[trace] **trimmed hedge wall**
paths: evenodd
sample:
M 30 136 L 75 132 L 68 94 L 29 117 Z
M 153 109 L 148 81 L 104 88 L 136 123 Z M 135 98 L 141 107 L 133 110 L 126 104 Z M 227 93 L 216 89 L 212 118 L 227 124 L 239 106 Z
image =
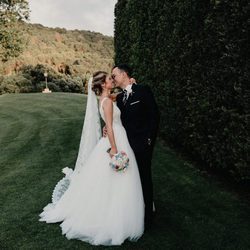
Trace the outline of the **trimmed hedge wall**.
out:
M 248 37 L 249 23 L 249 6 L 248 1 L 225 0 L 205 1 L 197 1 L 185 0 L 181 1 L 139 0 L 118 0 L 115 9 L 115 63 L 129 63 L 134 68 L 134 76 L 139 83 L 151 85 L 157 99 L 161 112 L 161 136 L 170 143 L 182 148 L 196 159 L 201 161 L 211 168 L 227 173 L 239 181 L 250 181 L 249 151 L 249 92 L 249 41 Z

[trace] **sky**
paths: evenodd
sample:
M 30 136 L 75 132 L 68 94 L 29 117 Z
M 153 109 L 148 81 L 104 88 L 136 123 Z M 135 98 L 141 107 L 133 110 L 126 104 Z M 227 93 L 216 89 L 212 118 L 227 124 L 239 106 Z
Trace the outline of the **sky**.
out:
M 59 27 L 69 29 L 89 30 L 92 31 L 99 32 L 105 35 L 113 36 L 114 30 L 114 7 L 117 1 L 118 0 L 51 0 L 29 0 L 29 6 L 31 11 L 30 16 L 30 23 L 39 23 L 45 26 L 50 27 Z

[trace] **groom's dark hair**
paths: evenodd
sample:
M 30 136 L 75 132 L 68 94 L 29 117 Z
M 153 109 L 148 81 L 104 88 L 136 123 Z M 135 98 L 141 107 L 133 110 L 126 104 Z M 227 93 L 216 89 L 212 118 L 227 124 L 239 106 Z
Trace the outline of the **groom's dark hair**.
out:
M 128 76 L 128 77 L 132 77 L 132 70 L 130 66 L 126 64 L 117 64 L 119 65 L 115 65 L 112 69 L 116 68 L 116 67 L 122 71 L 126 72 Z

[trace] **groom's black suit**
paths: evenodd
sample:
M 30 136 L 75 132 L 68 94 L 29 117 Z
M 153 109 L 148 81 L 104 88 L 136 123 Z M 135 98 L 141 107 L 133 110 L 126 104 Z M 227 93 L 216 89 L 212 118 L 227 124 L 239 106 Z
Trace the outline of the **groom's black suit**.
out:
M 126 130 L 129 142 L 135 154 L 140 174 L 142 186 L 145 205 L 145 227 L 150 226 L 152 221 L 153 201 L 153 189 L 151 169 L 151 164 L 153 149 L 157 133 L 159 122 L 159 113 L 158 108 L 152 93 L 149 87 L 136 84 L 132 84 L 132 92 L 129 96 L 125 104 L 123 103 L 125 92 L 118 94 L 117 99 L 117 105 L 121 111 L 121 119 L 124 126 Z

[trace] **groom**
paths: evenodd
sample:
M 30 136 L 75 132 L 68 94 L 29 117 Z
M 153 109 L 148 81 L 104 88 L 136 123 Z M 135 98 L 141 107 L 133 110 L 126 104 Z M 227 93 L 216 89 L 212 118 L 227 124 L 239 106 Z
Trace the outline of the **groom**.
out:
M 132 72 L 129 66 L 125 64 L 113 66 L 112 73 L 112 77 L 115 85 L 123 89 L 122 93 L 118 94 L 116 99 L 117 105 L 121 112 L 121 119 L 126 131 L 130 145 L 134 152 L 137 162 L 139 170 L 142 186 L 145 205 L 145 229 L 150 228 L 152 224 L 153 210 L 153 189 L 151 168 L 151 164 L 153 149 L 155 143 L 159 122 L 159 115 L 158 108 L 152 93 L 148 86 L 139 85 L 135 83 L 131 84 L 130 78 L 132 77 Z

